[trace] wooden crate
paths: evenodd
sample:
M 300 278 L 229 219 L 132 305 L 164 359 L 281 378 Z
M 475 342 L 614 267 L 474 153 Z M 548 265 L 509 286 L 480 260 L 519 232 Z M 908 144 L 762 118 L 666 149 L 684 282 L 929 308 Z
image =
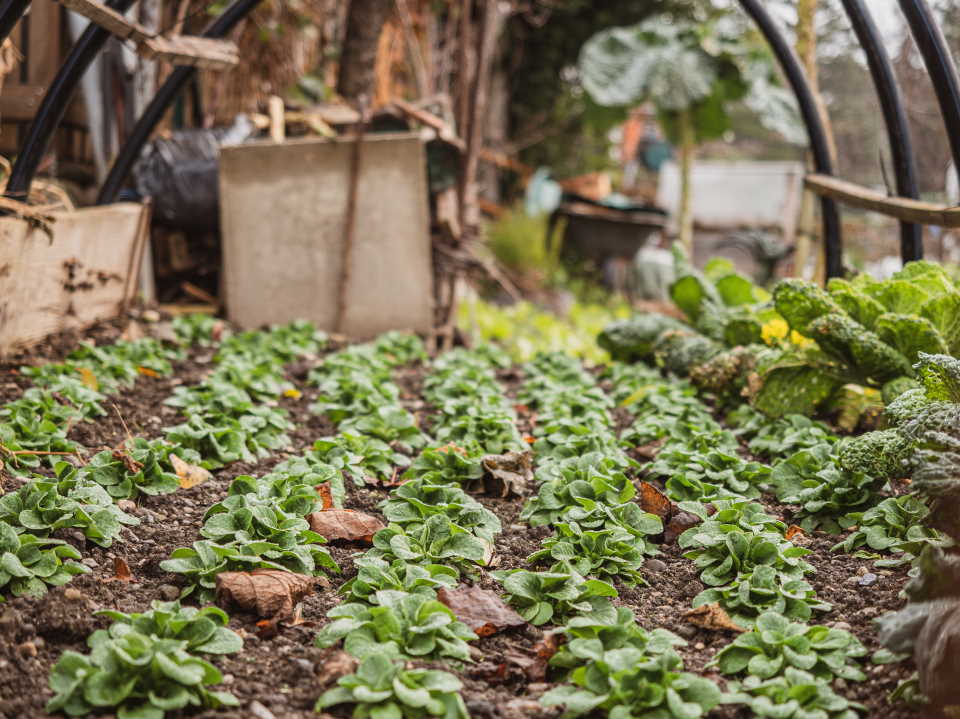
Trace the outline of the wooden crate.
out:
M 27 347 L 56 332 L 87 327 L 98 321 L 118 316 L 135 296 L 139 268 L 149 224 L 149 209 L 134 202 L 110 205 L 56 213 L 49 234 L 23 220 L 11 217 L 0 217 L 0 355 Z

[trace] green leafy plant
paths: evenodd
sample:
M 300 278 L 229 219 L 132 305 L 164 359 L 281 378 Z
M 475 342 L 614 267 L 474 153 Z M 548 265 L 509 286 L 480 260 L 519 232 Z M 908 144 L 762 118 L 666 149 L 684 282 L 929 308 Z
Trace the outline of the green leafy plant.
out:
M 766 679 L 756 676 L 749 677 L 742 682 L 732 682 L 728 685 L 731 692 L 729 701 L 745 704 L 755 716 L 777 719 L 803 719 L 814 716 L 829 719 L 857 719 L 859 711 L 866 710 L 863 705 L 848 700 L 833 692 L 829 684 L 806 672 L 792 667 L 787 667 L 782 675 Z
M 408 452 L 424 446 L 427 442 L 427 438 L 416 425 L 415 416 L 398 406 L 385 405 L 377 408 L 373 413 L 361 416 L 355 416 L 341 423 L 339 427 L 340 432 L 354 433 L 376 438 L 389 444 L 397 444 Z
M 315 710 L 319 711 L 342 704 L 354 704 L 353 719 L 369 719 L 443 717 L 447 719 L 468 719 L 469 715 L 460 694 L 462 683 L 451 674 L 443 671 L 423 669 L 404 669 L 403 664 L 379 655 L 373 655 L 363 659 L 355 673 L 339 678 L 336 687 L 325 692 L 317 702 Z
M 108 630 L 98 630 L 94 634 L 105 634 L 115 638 L 128 631 L 125 627 L 130 627 L 139 633 L 160 639 L 172 639 L 185 641 L 187 651 L 211 654 L 226 654 L 241 651 L 244 642 L 239 635 L 225 627 L 230 617 L 218 607 L 210 606 L 199 609 L 195 607 L 181 607 L 179 601 L 171 602 L 153 601 L 148 612 L 128 614 L 113 610 L 101 610 L 95 614 L 115 621 Z M 98 641 L 91 638 L 92 643 Z
M 455 587 L 459 581 L 459 572 L 454 568 L 437 564 L 420 565 L 408 563 L 401 559 L 388 562 L 380 558 L 366 555 L 353 560 L 358 574 L 340 587 L 340 592 L 353 598 L 373 603 L 376 599 L 376 593 L 382 590 L 395 590 L 413 593 L 421 593 L 433 597 L 436 589 L 443 587 Z
M 80 469 L 80 474 L 102 486 L 113 499 L 135 498 L 141 494 L 156 495 L 171 493 L 179 489 L 179 478 L 172 470 L 169 458 L 170 454 L 177 454 L 187 462 L 200 463 L 200 455 L 183 448 L 176 448 L 160 440 L 149 441 L 141 438 L 128 439 L 122 450 L 106 450 L 95 454 L 85 466 Z
M 119 719 L 163 719 L 166 713 L 190 706 L 213 708 L 240 705 L 231 693 L 209 690 L 210 686 L 220 683 L 223 678 L 219 670 L 206 661 L 187 652 L 188 641 L 156 637 L 140 633 L 127 624 L 114 624 L 109 631 L 95 632 L 88 641 L 92 651 L 88 656 L 71 651 L 64 652 L 50 673 L 49 684 L 55 695 L 46 706 L 46 712 L 63 712 L 72 716 L 83 716 L 98 708 L 115 708 Z
M 550 659 L 550 666 L 559 669 L 570 670 L 602 658 L 605 652 L 628 647 L 637 649 L 649 655 L 673 651 L 673 647 L 686 645 L 685 641 L 671 632 L 660 628 L 649 631 L 640 626 L 629 607 L 618 607 L 613 621 L 606 620 L 592 613 L 572 617 L 560 630 L 567 640 Z
M 843 630 L 792 622 L 777 613 L 769 612 L 758 616 L 754 630 L 740 635 L 718 653 L 713 662 L 724 674 L 732 675 L 745 673 L 763 680 L 781 674 L 789 666 L 809 672 L 819 680 L 830 681 L 836 677 L 860 682 L 867 677 L 853 661 L 866 655 L 867 651 L 855 636 Z
M 597 463 L 585 479 L 569 479 L 576 471 L 572 466 L 565 466 L 560 471 L 564 477 L 542 483 L 537 495 L 526 502 L 519 518 L 533 527 L 555 524 L 569 509 L 583 506 L 587 503 L 602 503 L 612 505 L 618 505 L 633 499 L 637 490 L 627 476 L 602 455 L 596 453 Z
M 374 535 L 371 555 L 390 561 L 398 559 L 410 562 L 432 564 L 443 564 L 470 571 L 475 564 L 483 565 L 488 562 L 492 551 L 492 543 L 477 536 L 455 524 L 444 514 L 432 514 L 423 523 L 407 528 L 392 523 Z
M 284 570 L 302 574 L 315 574 L 321 567 L 337 572 L 338 567 L 325 548 L 317 544 L 283 547 L 273 543 L 260 540 L 248 541 L 238 541 L 228 544 L 221 544 L 208 540 L 201 540 L 193 543 L 191 547 L 182 547 L 173 551 L 169 559 L 160 562 L 160 568 L 165 571 L 182 574 L 190 582 L 180 596 L 184 597 L 196 591 L 202 600 L 210 600 L 214 593 L 216 575 L 224 571 L 249 571 L 259 568 Z
M 575 572 L 538 572 L 516 569 L 514 570 L 493 572 L 492 575 L 502 583 L 509 602 L 523 618 L 537 626 L 550 622 L 557 623 L 564 621 L 576 614 L 592 614 L 605 621 L 615 618 L 615 611 L 607 599 L 618 596 L 616 589 L 609 583 L 596 579 L 585 579 Z
M 405 479 L 419 478 L 431 484 L 448 484 L 465 485 L 481 478 L 483 474 L 481 459 L 484 454 L 483 449 L 478 443 L 469 441 L 461 445 L 451 445 L 424 449 L 413 461 L 404 474 Z
M 58 479 L 35 478 L 15 491 L 0 497 L 0 520 L 16 527 L 21 527 L 39 536 L 48 536 L 61 528 L 78 528 L 91 541 L 103 547 L 109 547 L 118 536 L 123 525 L 138 525 L 140 520 L 120 510 L 106 491 L 97 483 L 78 477 L 74 467 L 64 462 L 56 464 Z
M 360 659 L 375 655 L 392 659 L 416 657 L 427 660 L 445 658 L 470 661 L 470 652 L 466 642 L 477 639 L 477 635 L 456 617 L 446 605 L 423 593 L 392 590 L 379 590 L 374 594 L 376 604 L 356 603 L 343 603 L 330 610 L 327 615 L 332 621 L 317 634 L 317 646 L 328 647 L 343 639 L 345 651 Z
M 368 476 L 380 481 L 390 481 L 393 477 L 395 469 L 402 469 L 410 465 L 410 458 L 379 439 L 369 436 L 344 432 L 332 437 L 326 437 L 316 440 L 310 453 L 319 460 L 347 474 L 356 486 L 365 486 Z
M 38 597 L 45 594 L 48 586 L 58 586 L 68 583 L 74 575 L 90 572 L 89 568 L 75 561 L 80 559 L 80 553 L 72 546 L 61 540 L 39 537 L 25 532 L 19 533 L 9 524 L 0 520 L 0 589 L 13 595 Z
M 403 483 L 392 492 L 390 498 L 382 502 L 379 507 L 384 517 L 389 523 L 402 526 L 407 530 L 415 530 L 423 525 L 428 517 L 439 514 L 444 515 L 454 524 L 489 542 L 501 531 L 501 524 L 498 517 L 458 487 L 434 484 L 422 479 L 413 479 Z
M 700 580 L 709 586 L 718 586 L 730 583 L 740 575 L 751 571 L 756 567 L 763 566 L 775 569 L 781 581 L 800 578 L 805 574 L 813 572 L 814 567 L 802 559 L 813 552 L 805 548 L 796 546 L 784 540 L 780 534 L 763 531 L 745 531 L 736 525 L 708 520 L 682 534 L 679 543 L 682 548 L 694 548 L 683 555 L 692 560 L 701 571 Z
M 864 512 L 849 514 L 846 520 L 856 527 L 844 540 L 833 547 L 834 552 L 841 549 L 847 552 L 853 552 L 863 547 L 879 552 L 887 551 L 904 555 L 898 558 L 884 559 L 877 562 L 878 566 L 895 566 L 910 561 L 925 543 L 938 537 L 937 532 L 924 526 L 924 520 L 930 511 L 916 495 L 904 495 L 900 497 L 890 497 Z
M 791 619 L 806 621 L 811 617 L 814 610 L 828 611 L 832 606 L 819 600 L 810 584 L 800 578 L 789 578 L 773 567 L 761 564 L 750 571 L 739 574 L 731 583 L 718 587 L 711 587 L 703 591 L 694 598 L 692 606 L 696 607 L 716 602 L 727 611 L 733 621 L 741 626 L 751 626 L 758 615 L 772 610 Z
M 632 646 L 603 652 L 587 664 L 573 670 L 569 677 L 570 684 L 564 684 L 545 693 L 540 700 L 544 706 L 564 706 L 564 717 L 575 717 L 597 711 L 614 719 L 660 716 L 681 719 L 697 719 L 720 704 L 724 696 L 715 683 L 708 679 L 682 671 L 683 662 L 674 651 L 650 654 Z
M 646 537 L 663 533 L 663 522 L 653 514 L 643 512 L 636 503 L 627 503 L 614 507 L 594 503 L 593 507 L 583 510 L 571 508 L 566 521 L 555 524 L 556 534 L 541 541 L 543 548 L 527 557 L 528 561 L 535 562 L 546 559 L 555 562 L 550 571 L 575 571 L 583 575 L 618 577 L 627 584 L 644 583 L 639 570 L 646 557 L 660 553 Z

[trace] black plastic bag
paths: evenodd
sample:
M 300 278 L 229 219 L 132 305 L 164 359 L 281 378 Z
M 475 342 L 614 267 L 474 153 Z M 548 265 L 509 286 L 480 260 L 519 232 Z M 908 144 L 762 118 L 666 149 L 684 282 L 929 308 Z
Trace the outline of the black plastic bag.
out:
M 246 115 L 239 115 L 231 127 L 208 129 L 190 129 L 173 132 L 169 138 L 157 138 L 146 146 L 133 171 L 136 189 L 140 196 L 153 198 L 153 219 L 162 224 L 179 229 L 198 232 L 215 231 L 219 229 L 219 148 L 224 145 L 242 143 L 256 131 Z

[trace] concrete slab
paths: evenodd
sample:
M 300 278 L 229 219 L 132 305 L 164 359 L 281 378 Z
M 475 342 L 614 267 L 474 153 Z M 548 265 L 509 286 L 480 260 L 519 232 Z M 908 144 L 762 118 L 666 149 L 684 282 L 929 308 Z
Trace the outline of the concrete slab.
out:
M 224 286 L 229 319 L 246 328 L 300 318 L 307 319 L 326 331 L 334 330 L 339 289 L 343 277 L 342 254 L 352 140 L 310 139 L 292 139 L 282 143 L 261 142 L 222 148 L 220 163 L 220 198 L 224 261 Z M 353 249 L 344 333 L 361 340 L 390 329 L 429 330 L 433 324 L 432 265 L 424 148 L 418 137 L 413 133 L 367 134 L 363 140 Z

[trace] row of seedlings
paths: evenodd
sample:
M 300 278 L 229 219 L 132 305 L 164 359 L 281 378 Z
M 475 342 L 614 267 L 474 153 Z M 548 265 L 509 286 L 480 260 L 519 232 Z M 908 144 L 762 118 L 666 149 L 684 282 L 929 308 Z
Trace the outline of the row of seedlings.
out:
M 78 561 L 81 555 L 75 547 L 51 535 L 62 529 L 80 531 L 86 539 L 104 548 L 113 545 L 124 525 L 137 525 L 139 520 L 123 511 L 114 502 L 143 494 L 154 495 L 172 492 L 178 488 L 178 477 L 170 471 L 170 453 L 186 454 L 165 441 L 130 438 L 120 447 L 85 457 L 85 448 L 67 436 L 76 422 L 95 420 L 106 415 L 104 406 L 110 395 L 131 387 L 140 376 L 168 376 L 173 370 L 173 362 L 183 358 L 184 349 L 198 332 L 194 320 L 184 318 L 174 322 L 177 344 L 165 344 L 151 337 L 100 346 L 84 343 L 61 362 L 19 369 L 34 384 L 17 399 L 0 408 L 0 469 L 24 480 L 20 487 L 0 498 L 0 589 L 16 596 L 42 596 L 49 586 L 59 586 L 89 569 Z
M 438 661 L 460 665 L 471 660 L 468 642 L 479 637 L 438 598 L 437 590 L 454 588 L 462 578 L 475 579 L 479 568 L 491 562 L 494 539 L 501 530 L 500 519 L 465 492 L 461 486 L 481 477 L 480 457 L 485 453 L 499 453 L 525 446 L 515 426 L 515 416 L 495 377 L 494 368 L 507 362 L 501 354 L 485 348 L 472 351 L 458 349 L 437 358 L 425 382 L 424 396 L 438 411 L 431 428 L 432 440 L 422 433 L 416 438 L 417 446 L 427 446 L 405 471 L 403 482 L 379 505 L 388 525 L 373 536 L 373 547 L 354 561 L 359 573 L 340 589 L 350 599 L 328 612 L 332 621 L 319 632 L 316 642 L 324 648 L 343 640 L 343 649 L 360 661 L 356 672 L 344 677 L 318 700 L 317 710 L 345 703 L 354 704 L 356 716 L 445 716 L 453 719 L 467 716 L 459 679 L 445 671 L 409 667 L 404 660 Z M 388 413 L 406 413 L 392 392 Z M 362 418 L 355 423 L 346 418 L 339 426 L 361 424 Z
M 617 607 L 610 601 L 619 595 L 611 580 L 628 585 L 644 583 L 639 570 L 647 557 L 659 553 L 650 539 L 664 531 L 660 518 L 643 510 L 634 500 L 636 489 L 626 473 L 636 464 L 621 450 L 611 417 L 612 401 L 577 361 L 560 353 L 542 354 L 525 366 L 527 378 L 518 398 L 536 411 L 535 444 L 539 493 L 526 504 L 521 516 L 533 526 L 551 525 L 556 531 L 528 560 L 535 563 L 552 562 L 546 571 L 513 570 L 499 575 L 512 603 L 535 624 L 555 623 L 566 640 L 549 662 L 563 684 L 540 697 L 545 706 L 563 705 L 569 717 L 600 711 L 610 716 L 658 715 L 696 718 L 716 707 L 724 696 L 713 681 L 683 671 L 683 661 L 674 649 L 686 642 L 665 629 L 645 630 L 628 607 Z
M 700 523 L 680 535 L 678 542 L 701 571 L 700 580 L 708 587 L 693 600 L 694 607 L 717 602 L 737 625 L 749 629 L 719 652 L 711 664 L 726 676 L 746 678 L 728 682 L 730 692 L 724 701 L 743 703 L 759 716 L 796 716 L 820 712 L 829 717 L 855 717 L 860 706 L 833 692 L 831 680 L 864 680 L 856 661 L 867 651 L 849 631 L 804 623 L 815 612 L 832 608 L 820 600 L 804 577 L 815 570 L 803 558 L 811 552 L 785 539 L 786 524 L 768 515 L 756 498 L 769 487 L 775 468 L 742 458 L 737 435 L 721 426 L 697 397 L 694 388 L 683 380 L 665 380 L 650 369 L 615 364 L 610 370 L 614 399 L 630 411 L 635 420 L 623 436 L 624 447 L 662 443 L 654 461 L 645 467 L 648 478 L 664 479 L 666 493 L 678 508 L 700 517 Z M 774 459 L 778 452 L 831 440 L 823 426 L 790 420 L 760 423 L 750 432 L 752 450 Z
M 154 602 L 148 612 L 129 614 L 108 610 L 97 613 L 115 621 L 106 629 L 94 632 L 88 639 L 90 655 L 66 651 L 51 671 L 50 684 L 55 693 L 46 710 L 80 716 L 94 709 L 115 709 L 118 717 L 161 719 L 166 713 L 192 706 L 214 708 L 239 704 L 232 694 L 211 688 L 222 681 L 222 674 L 204 655 L 220 655 L 241 651 L 242 639 L 227 628 L 228 615 L 217 607 L 182 607 L 179 602 Z M 176 551 L 160 567 L 186 576 L 188 582 L 181 596 L 192 594 L 202 601 L 212 599 L 216 575 L 222 571 L 264 568 L 313 574 L 319 566 L 336 569 L 319 536 L 311 533 L 304 516 L 320 506 L 315 484 L 333 475 L 306 471 L 291 458 L 264 477 L 240 476 L 231 483 L 227 497 L 207 510 L 201 532 L 204 539 Z M 223 424 L 242 437 L 243 448 L 232 452 L 212 452 L 204 463 L 211 467 L 264 452 L 265 447 L 282 442 L 277 437 L 264 444 L 261 406 L 273 410 L 269 402 L 290 386 L 283 380 L 283 363 L 319 351 L 323 338 L 308 324 L 297 324 L 228 337 L 220 346 L 213 374 L 197 386 L 178 390 L 169 403 L 185 408 L 192 426 Z M 191 459 L 216 448 L 209 442 L 187 448 Z M 278 412 L 273 425 L 286 418 Z M 179 434 L 174 427 L 167 436 Z

